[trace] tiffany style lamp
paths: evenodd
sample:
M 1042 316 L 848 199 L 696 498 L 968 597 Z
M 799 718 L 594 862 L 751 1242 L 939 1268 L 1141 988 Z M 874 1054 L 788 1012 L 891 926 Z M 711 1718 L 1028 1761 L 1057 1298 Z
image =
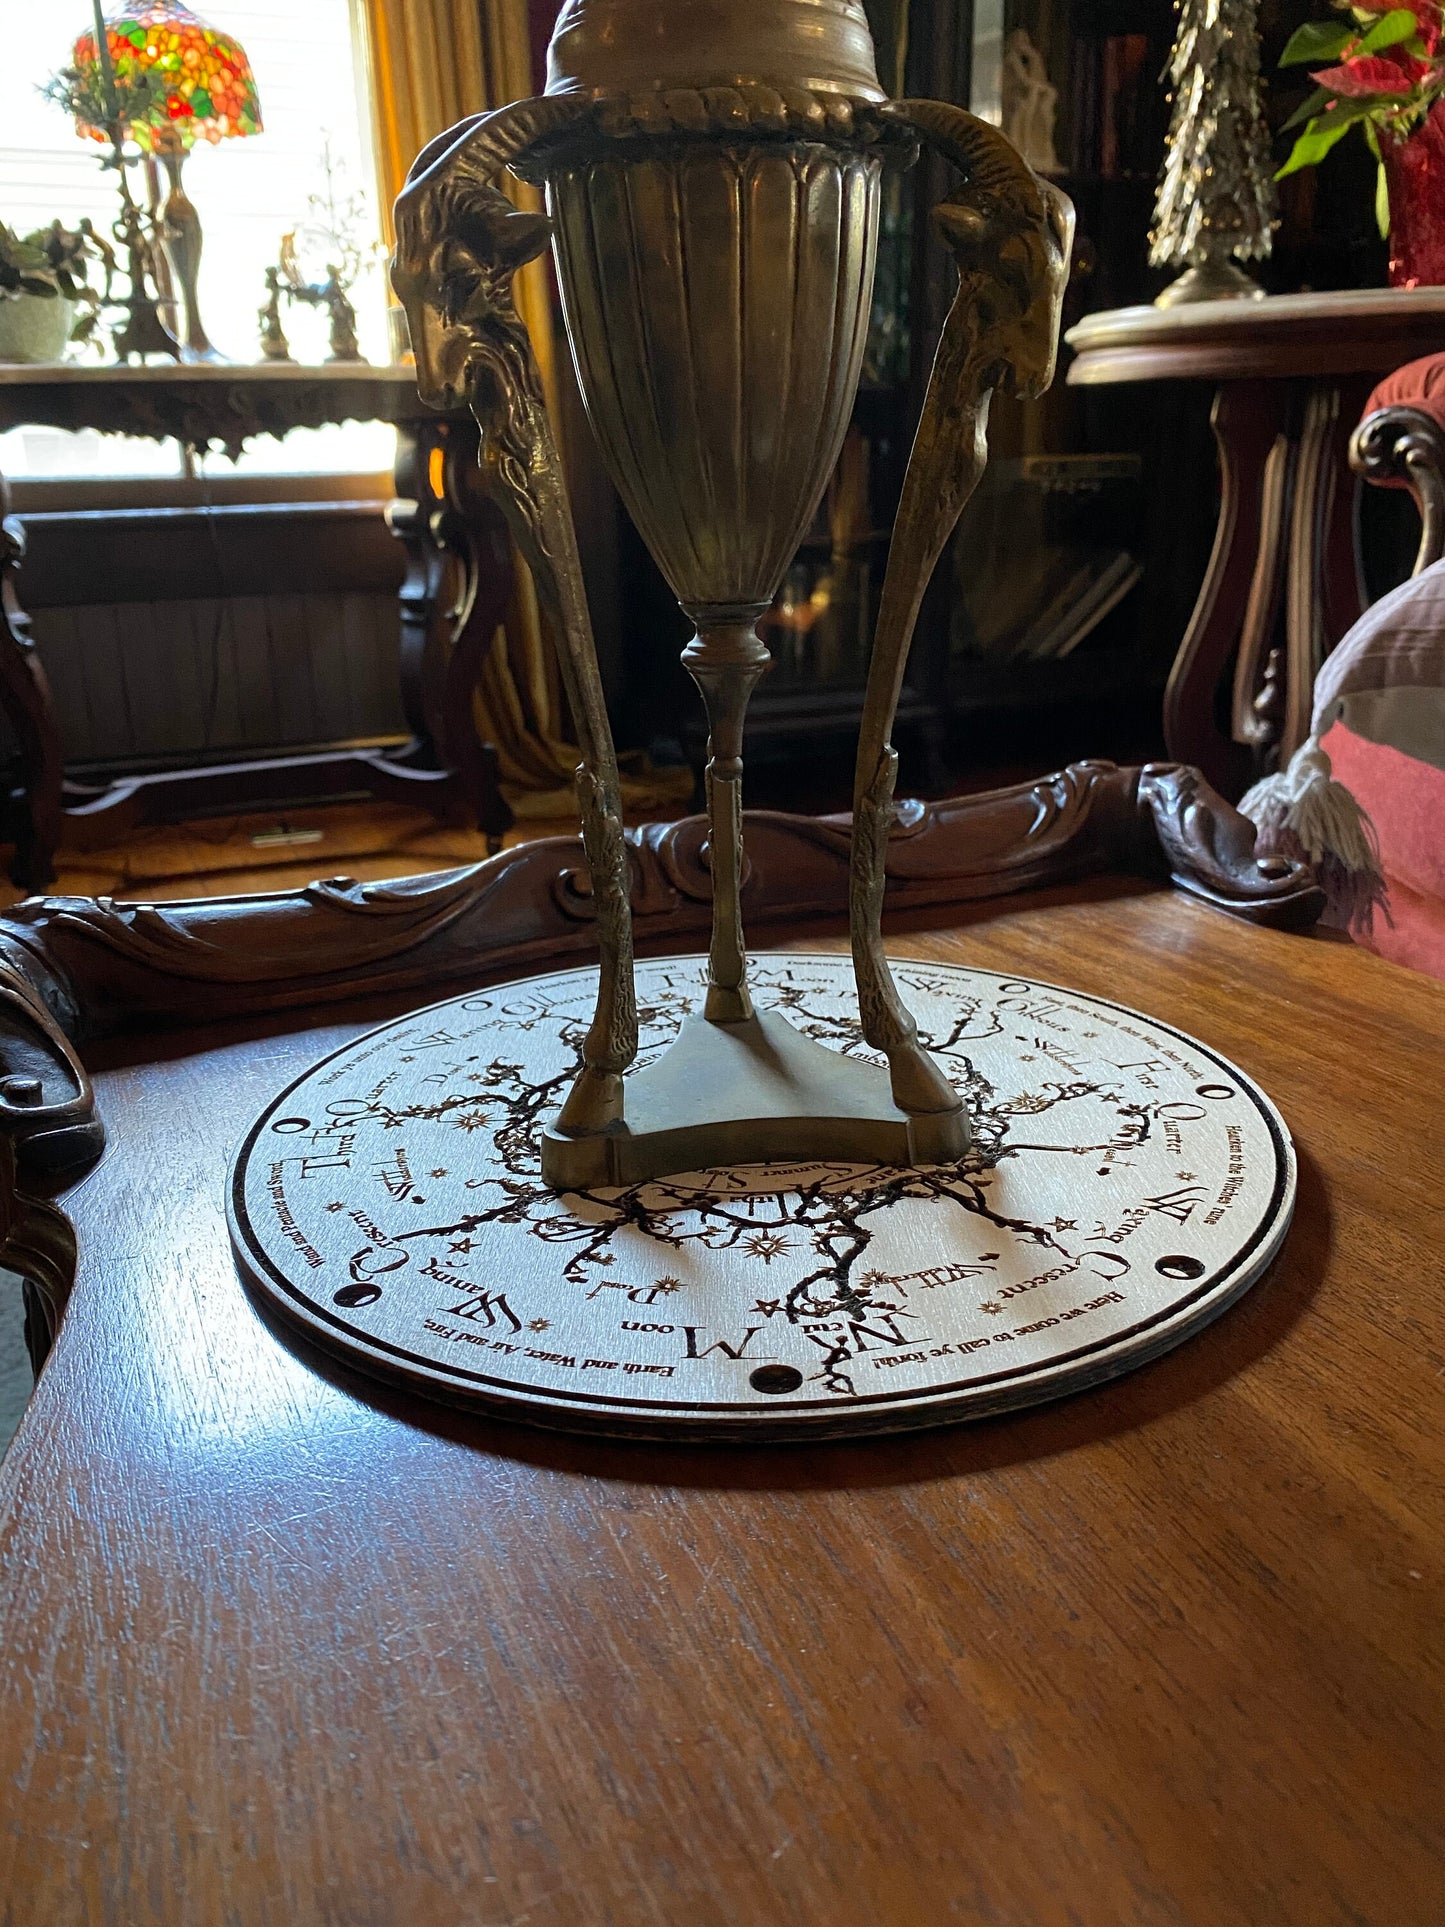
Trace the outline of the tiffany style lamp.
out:
M 143 0 L 112 7 L 104 22 L 117 96 L 128 137 L 166 170 L 170 192 L 160 216 L 162 237 L 184 309 L 184 340 L 189 360 L 218 359 L 200 318 L 197 284 L 202 247 L 201 221 L 181 181 L 186 156 L 199 138 L 214 143 L 263 131 L 257 89 L 248 57 L 236 39 L 207 25 L 179 0 Z M 98 55 L 101 10 L 96 0 L 97 28 L 76 40 L 73 57 L 84 99 L 91 92 L 103 100 Z M 77 131 L 101 141 L 110 139 L 104 126 L 79 117 Z

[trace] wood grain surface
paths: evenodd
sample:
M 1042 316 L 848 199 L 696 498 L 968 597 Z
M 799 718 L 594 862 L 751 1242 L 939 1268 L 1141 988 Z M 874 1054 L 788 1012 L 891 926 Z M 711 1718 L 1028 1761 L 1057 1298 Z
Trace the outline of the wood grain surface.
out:
M 1129 1380 L 1034 1414 L 899 1441 L 755 1451 L 608 1445 L 471 1420 L 371 1387 L 297 1351 L 262 1321 L 236 1282 L 219 1207 L 227 1155 L 270 1093 L 398 1001 L 285 1036 L 255 1024 L 109 1045 L 94 1059 L 113 1150 L 71 1202 L 83 1254 L 73 1305 L 0 1483 L 0 1919 L 9 1927 L 86 1923 L 326 1927 L 968 1922 L 1070 1927 L 1431 1927 L 1442 1918 L 1442 1388 L 1439 1090 L 1445 1063 L 1445 988 L 1338 942 L 1245 927 L 1187 898 L 1092 884 L 892 935 L 893 952 L 1006 969 L 1122 999 L 1203 1038 L 1261 1081 L 1294 1127 L 1302 1170 L 1297 1224 L 1273 1273 L 1207 1333 Z

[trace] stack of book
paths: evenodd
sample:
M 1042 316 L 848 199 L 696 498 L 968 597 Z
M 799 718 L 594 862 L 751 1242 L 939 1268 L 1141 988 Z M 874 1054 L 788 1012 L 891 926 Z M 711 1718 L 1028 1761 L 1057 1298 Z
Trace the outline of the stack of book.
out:
M 1062 660 L 1079 647 L 1138 584 L 1143 568 L 1124 538 L 1138 524 L 1139 456 L 1127 454 L 1065 454 L 1017 458 L 993 464 L 964 518 L 954 545 L 953 647 L 957 654 L 999 662 Z

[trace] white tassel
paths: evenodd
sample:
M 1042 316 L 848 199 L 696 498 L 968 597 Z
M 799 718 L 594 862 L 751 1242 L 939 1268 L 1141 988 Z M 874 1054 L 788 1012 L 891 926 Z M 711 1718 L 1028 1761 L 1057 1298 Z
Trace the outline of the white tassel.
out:
M 1237 807 L 1257 825 L 1256 848 L 1260 855 L 1282 854 L 1310 864 L 1328 898 L 1324 922 L 1365 935 L 1371 931 L 1376 907 L 1391 921 L 1374 824 L 1346 786 L 1333 778 L 1331 760 L 1316 737 L 1303 744 L 1285 771 L 1262 780 L 1249 790 Z

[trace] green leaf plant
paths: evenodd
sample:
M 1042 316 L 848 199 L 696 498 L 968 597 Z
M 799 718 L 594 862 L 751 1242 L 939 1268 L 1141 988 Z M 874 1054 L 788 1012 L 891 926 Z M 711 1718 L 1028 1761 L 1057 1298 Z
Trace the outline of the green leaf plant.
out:
M 1414 135 L 1445 92 L 1445 35 L 1442 31 L 1441 0 L 1411 0 L 1411 4 L 1393 7 L 1379 0 L 1374 5 L 1351 6 L 1336 20 L 1307 22 L 1292 35 L 1279 62 L 1282 67 L 1309 66 L 1316 86 L 1285 123 L 1285 130 L 1299 129 L 1291 152 L 1275 178 L 1281 179 L 1321 162 L 1352 127 L 1359 127 L 1377 162 L 1376 216 L 1382 237 L 1389 234 L 1389 200 L 1384 158 L 1385 148 L 1399 146 Z

